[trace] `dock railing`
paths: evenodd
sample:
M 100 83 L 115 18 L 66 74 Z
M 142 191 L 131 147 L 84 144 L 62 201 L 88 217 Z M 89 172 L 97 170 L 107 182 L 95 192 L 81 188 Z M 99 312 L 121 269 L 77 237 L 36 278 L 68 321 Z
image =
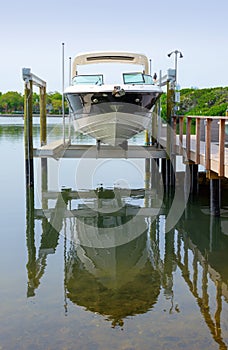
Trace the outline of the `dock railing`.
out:
M 173 149 L 175 149 L 177 154 L 183 154 L 183 147 L 185 141 L 185 145 L 187 160 L 192 161 L 196 164 L 201 164 L 200 156 L 202 152 L 201 141 L 205 142 L 205 170 L 210 172 L 211 168 L 212 156 L 211 148 L 214 143 L 218 146 L 218 153 L 217 155 L 219 164 L 218 167 L 218 176 L 221 177 L 225 176 L 225 170 L 224 172 L 225 162 L 225 150 L 226 130 L 225 130 L 228 120 L 228 116 L 182 116 L 172 116 L 173 124 Z M 218 124 L 218 129 L 217 136 L 212 138 L 212 121 L 216 121 L 216 124 Z M 192 144 L 194 141 L 194 156 L 192 153 Z M 193 120 L 195 120 L 195 127 L 193 131 L 192 125 Z M 177 129 L 177 125 L 179 126 Z

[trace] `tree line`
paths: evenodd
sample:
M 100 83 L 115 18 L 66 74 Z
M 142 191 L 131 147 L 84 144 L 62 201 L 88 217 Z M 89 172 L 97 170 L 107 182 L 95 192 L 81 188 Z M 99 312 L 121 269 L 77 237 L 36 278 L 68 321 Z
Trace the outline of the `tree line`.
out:
M 24 110 L 24 97 L 21 93 L 13 91 L 9 91 L 5 93 L 0 93 L 0 114 L 23 114 Z M 49 114 L 62 114 L 62 95 L 58 92 L 51 92 L 47 93 L 46 100 L 46 107 Z M 33 91 L 33 113 L 35 114 L 40 112 L 40 105 L 39 107 L 40 99 L 40 95 Z M 65 109 L 67 113 L 67 105 L 65 105 Z
M 180 101 L 177 105 L 176 115 L 195 115 L 202 116 L 206 115 L 211 116 L 225 116 L 228 108 L 228 87 L 216 87 L 214 88 L 203 88 L 205 89 L 190 88 L 182 89 L 180 92 Z M 163 119 L 166 119 L 166 94 L 161 95 L 161 109 L 162 107 L 161 115 Z
M 221 116 L 225 115 L 228 107 L 228 87 L 218 87 L 214 88 L 199 89 L 193 88 L 182 89 L 180 92 L 180 101 L 178 104 L 178 108 L 176 112 L 179 115 L 208 115 L 212 116 L 214 115 Z M 0 114 L 16 113 L 15 114 L 23 113 L 24 107 L 24 96 L 18 92 L 12 91 L 4 93 L 0 93 Z M 62 94 L 56 91 L 47 93 L 47 110 L 48 114 L 62 114 Z M 33 113 L 39 113 L 39 94 L 33 92 Z M 164 120 L 166 119 L 166 92 L 161 97 L 161 115 Z M 68 114 L 68 107 L 65 102 L 65 110 Z

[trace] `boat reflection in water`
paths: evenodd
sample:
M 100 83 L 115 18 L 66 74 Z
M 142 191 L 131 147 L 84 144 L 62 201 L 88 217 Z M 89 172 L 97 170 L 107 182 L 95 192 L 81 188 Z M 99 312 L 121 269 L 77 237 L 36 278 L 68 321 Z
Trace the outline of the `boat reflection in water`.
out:
M 122 326 L 125 317 L 147 312 L 157 300 L 160 290 L 160 281 L 159 274 L 153 267 L 149 257 L 147 246 L 147 225 L 145 219 L 142 215 L 136 215 L 140 207 L 124 203 L 115 191 L 101 189 L 98 193 L 98 198 L 87 212 L 87 216 L 78 217 L 73 241 L 68 252 L 66 264 L 66 282 L 67 296 L 72 302 L 84 307 L 89 310 L 103 315 L 112 322 L 113 327 L 117 325 Z M 78 210 L 84 210 L 86 205 L 81 205 Z M 76 231 L 76 244 L 74 244 Z
M 72 302 L 84 307 L 89 310 L 106 316 L 108 320 L 112 321 L 113 326 L 119 325 L 122 326 L 124 318 L 138 314 L 145 313 L 156 303 L 160 290 L 160 280 L 158 272 L 154 270 L 148 258 L 148 253 L 146 249 L 146 233 L 145 233 L 131 242 L 115 248 L 101 248 L 95 249 L 78 246 L 76 250 L 72 249 L 69 253 L 67 263 L 66 280 L 67 296 Z

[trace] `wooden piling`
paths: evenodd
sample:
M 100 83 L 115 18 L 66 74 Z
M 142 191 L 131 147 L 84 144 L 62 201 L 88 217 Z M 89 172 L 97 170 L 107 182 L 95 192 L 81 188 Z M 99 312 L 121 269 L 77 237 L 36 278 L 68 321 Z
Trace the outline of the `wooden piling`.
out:
M 25 163 L 26 181 L 26 185 L 30 187 L 34 187 L 34 175 L 33 154 L 33 132 L 32 111 L 32 104 L 33 88 L 32 81 L 30 80 L 25 83 L 24 98 L 24 134 L 25 156 Z
M 151 125 L 152 123 L 151 138 L 151 145 L 159 144 L 158 143 L 158 127 L 157 123 L 158 119 L 158 108 L 159 110 L 158 101 L 155 106 L 154 111 L 152 113 L 152 121 Z
M 40 140 L 41 146 L 42 146 L 46 145 L 47 141 L 47 133 L 46 112 L 46 87 L 44 86 L 40 86 Z
M 174 186 L 175 180 L 175 176 L 172 162 L 171 162 L 173 150 L 173 145 L 174 139 L 172 133 L 173 122 L 172 118 L 174 105 L 174 98 L 175 92 L 173 87 L 173 83 L 168 81 L 167 84 L 167 137 L 166 150 L 167 154 L 166 171 L 166 185 L 167 187 L 172 186 Z
M 41 146 L 43 146 L 47 144 L 47 130 L 46 109 L 46 86 L 40 86 L 40 142 Z M 48 179 L 48 175 L 47 173 L 48 169 L 47 162 L 47 158 L 42 158 L 41 161 L 41 177 L 42 193 L 46 191 L 47 191 L 48 183 L 47 185 Z M 47 208 L 47 199 L 46 199 L 42 197 L 42 206 L 43 208 Z
M 224 169 L 225 151 L 225 119 L 220 119 L 219 130 L 219 170 L 218 175 L 222 177 L 224 176 Z
M 167 160 L 166 158 L 166 187 L 169 188 L 171 184 L 171 175 L 172 177 L 171 168 L 171 161 L 169 157 Z
M 221 193 L 221 188 L 220 179 L 216 178 L 214 179 L 210 179 L 210 209 L 211 215 L 216 216 L 220 216 L 220 211 Z
M 171 123 L 172 119 L 173 103 L 174 91 L 171 86 L 170 82 L 168 80 L 167 85 L 167 113 L 166 117 L 167 121 L 167 136 L 166 151 L 169 158 L 170 158 L 171 152 Z
M 166 191 L 166 160 L 167 159 L 163 158 L 161 160 L 161 168 L 162 178 L 164 191 Z
M 46 145 L 46 82 L 41 79 L 32 73 L 30 68 L 23 68 L 22 71 L 23 80 L 25 81 L 24 100 L 24 134 L 25 156 L 25 163 L 26 181 L 26 185 L 30 187 L 34 187 L 34 177 L 33 154 L 33 107 L 33 83 L 40 88 L 40 119 L 41 129 L 40 134 L 41 146 Z
M 145 146 L 149 146 L 150 145 L 150 141 L 149 132 L 148 130 L 145 130 Z
M 151 188 L 155 188 L 158 189 L 159 187 L 158 183 L 159 181 L 159 158 L 154 158 L 156 159 L 151 159 L 151 166 L 150 170 L 151 174 L 150 173 L 151 177 Z
M 150 166 L 151 166 L 150 160 L 149 158 L 145 158 L 145 189 L 149 189 L 150 187 L 150 178 L 151 170 Z M 149 199 L 147 195 L 145 195 L 144 203 L 147 208 L 149 205 Z
M 197 193 L 198 191 L 198 164 L 192 163 L 190 164 L 189 164 L 191 176 L 191 183 L 190 192 L 193 193 Z

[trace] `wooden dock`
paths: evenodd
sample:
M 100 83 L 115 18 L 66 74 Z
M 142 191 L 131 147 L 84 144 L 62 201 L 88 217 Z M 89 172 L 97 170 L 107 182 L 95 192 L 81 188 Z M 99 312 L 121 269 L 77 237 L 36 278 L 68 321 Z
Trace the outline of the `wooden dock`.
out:
M 228 178 L 228 143 L 225 142 L 226 138 L 225 128 L 228 117 L 216 116 L 175 116 L 173 119 L 173 123 L 170 136 L 171 142 L 171 154 L 179 155 L 183 155 L 184 162 L 187 162 L 198 165 L 202 165 L 206 171 L 213 173 L 213 176 Z M 217 136 L 212 139 L 212 131 L 211 126 L 212 120 L 216 120 L 218 124 Z M 167 134 L 160 136 L 160 144 L 167 150 Z M 195 119 L 195 133 L 191 132 L 192 119 Z M 202 139 L 202 128 L 205 127 L 205 136 L 203 141 Z M 184 134 L 184 118 L 186 122 L 186 134 Z M 179 131 L 177 135 L 177 120 L 179 125 Z

